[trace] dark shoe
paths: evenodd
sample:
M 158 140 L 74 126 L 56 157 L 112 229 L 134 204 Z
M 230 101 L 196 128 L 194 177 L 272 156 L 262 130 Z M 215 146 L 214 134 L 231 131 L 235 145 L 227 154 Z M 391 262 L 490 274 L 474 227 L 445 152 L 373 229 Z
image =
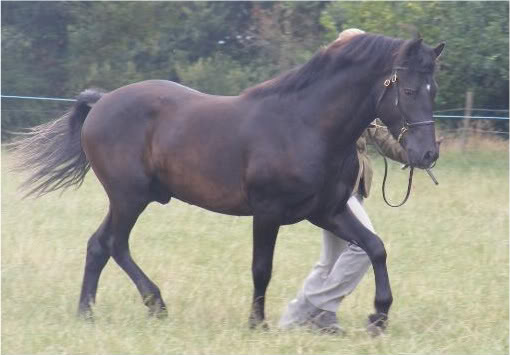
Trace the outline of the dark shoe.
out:
M 344 334 L 345 332 L 340 326 L 335 312 L 326 311 L 318 308 L 312 304 L 300 293 L 298 297 L 289 303 L 279 322 L 279 328 L 283 330 L 288 330 L 298 328 L 307 328 L 312 330 L 319 331 L 329 334 Z
M 341 335 L 345 333 L 345 332 L 340 326 L 335 312 L 327 311 L 318 309 L 317 311 L 311 314 L 306 324 L 312 329 L 317 330 L 321 332 L 326 334 Z

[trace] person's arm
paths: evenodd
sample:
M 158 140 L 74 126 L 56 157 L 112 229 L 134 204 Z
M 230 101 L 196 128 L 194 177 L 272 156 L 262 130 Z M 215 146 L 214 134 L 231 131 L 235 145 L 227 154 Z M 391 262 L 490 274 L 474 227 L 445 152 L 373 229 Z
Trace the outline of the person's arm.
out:
M 408 164 L 408 159 L 407 154 L 403 147 L 393 137 L 387 128 L 378 124 L 377 125 L 368 127 L 368 131 L 370 139 L 370 143 L 376 144 L 384 155 L 389 158 L 404 164 Z

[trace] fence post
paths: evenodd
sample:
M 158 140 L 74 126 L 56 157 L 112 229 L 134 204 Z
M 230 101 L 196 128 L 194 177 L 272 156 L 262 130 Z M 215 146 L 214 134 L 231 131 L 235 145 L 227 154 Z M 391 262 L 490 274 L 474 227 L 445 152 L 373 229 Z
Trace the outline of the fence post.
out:
M 473 91 L 469 90 L 466 92 L 465 109 L 464 111 L 463 130 L 461 142 L 461 150 L 465 152 L 465 148 L 467 140 L 472 112 L 473 102 Z

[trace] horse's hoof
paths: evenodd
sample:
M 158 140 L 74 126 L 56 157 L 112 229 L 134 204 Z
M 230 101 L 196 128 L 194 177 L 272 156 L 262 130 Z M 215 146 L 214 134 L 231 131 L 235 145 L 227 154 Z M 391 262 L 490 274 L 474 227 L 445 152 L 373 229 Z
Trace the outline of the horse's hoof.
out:
M 261 322 L 263 323 L 255 324 L 250 323 L 250 329 L 253 330 L 259 329 L 263 331 L 269 331 L 269 327 L 266 322 Z
M 92 311 L 89 307 L 89 309 L 79 309 L 77 313 L 77 317 L 81 320 L 83 320 L 87 322 L 94 323 L 94 316 Z
M 260 329 L 264 331 L 268 331 L 269 329 L 269 327 L 267 323 L 263 320 L 256 320 L 252 318 L 250 318 L 249 321 L 249 327 L 251 330 Z
M 149 309 L 149 317 L 157 318 L 158 319 L 162 320 L 168 318 L 168 312 L 166 308 L 167 307 L 155 307 Z
M 384 333 L 384 329 L 381 327 L 377 326 L 372 323 L 371 323 L 367 325 L 366 329 L 369 334 L 373 337 L 376 337 L 381 335 Z
M 368 323 L 366 329 L 369 334 L 374 337 L 382 335 L 387 326 L 388 318 L 387 320 L 387 315 L 383 314 L 371 314 L 368 318 Z

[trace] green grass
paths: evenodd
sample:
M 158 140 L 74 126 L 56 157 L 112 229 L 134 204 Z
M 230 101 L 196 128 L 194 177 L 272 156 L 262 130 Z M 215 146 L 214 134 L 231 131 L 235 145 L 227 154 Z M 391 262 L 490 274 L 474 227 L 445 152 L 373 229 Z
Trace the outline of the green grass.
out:
M 403 207 L 395 209 L 385 206 L 380 195 L 382 168 L 381 159 L 376 160 L 374 190 L 366 205 L 376 229 L 385 242 L 388 253 L 388 266 L 394 297 L 388 332 L 375 340 L 364 332 L 364 323 L 373 305 L 374 281 L 370 271 L 355 292 L 342 303 L 339 313 L 340 321 L 348 333 L 345 337 L 326 336 L 304 331 L 280 332 L 275 327 L 286 302 L 292 299 L 319 254 L 320 231 L 306 222 L 282 228 L 277 242 L 273 278 L 267 293 L 266 311 L 271 331 L 249 331 L 247 325 L 252 289 L 251 272 L 251 219 L 219 215 L 176 201 L 166 206 L 152 204 L 140 218 L 131 236 L 132 251 L 137 262 L 160 287 L 169 310 L 169 319 L 160 321 L 149 318 L 134 285 L 112 260 L 106 267 L 100 280 L 94 325 L 75 318 L 87 240 L 105 215 L 107 206 L 105 194 L 92 172 L 80 190 L 53 194 L 37 200 L 21 200 L 16 188 L 21 178 L 6 172 L 10 156 L 3 154 L 2 179 L 2 354 L 231 354 L 327 354 L 338 353 L 361 354 L 508 354 L 508 292 L 509 288 L 508 215 L 508 150 L 461 153 L 452 150 L 443 154 L 434 172 L 441 183 L 435 187 L 424 172 L 417 172 L 410 201 Z M 388 189 L 393 202 L 404 196 L 407 177 L 394 165 L 390 172 Z

